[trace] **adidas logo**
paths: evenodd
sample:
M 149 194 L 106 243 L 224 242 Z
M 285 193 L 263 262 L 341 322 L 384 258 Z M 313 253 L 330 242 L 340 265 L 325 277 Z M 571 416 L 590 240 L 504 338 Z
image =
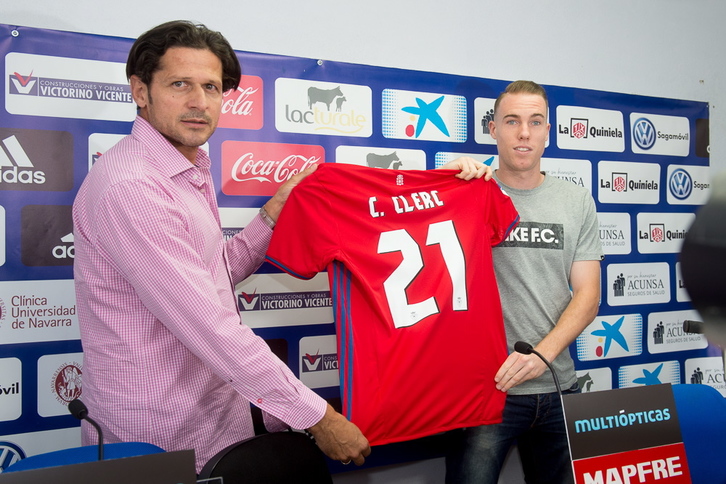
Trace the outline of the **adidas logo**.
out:
M 73 233 L 70 233 L 65 236 L 61 238 L 61 242 L 67 245 L 58 245 L 52 248 L 52 252 L 53 256 L 57 259 L 63 259 L 74 258 L 74 250 L 75 248 L 73 244 L 74 242 L 74 237 Z
M 11 184 L 44 184 L 46 180 L 45 172 L 35 169 L 34 165 L 17 139 L 15 134 L 2 140 L 2 149 L 0 149 L 0 182 Z

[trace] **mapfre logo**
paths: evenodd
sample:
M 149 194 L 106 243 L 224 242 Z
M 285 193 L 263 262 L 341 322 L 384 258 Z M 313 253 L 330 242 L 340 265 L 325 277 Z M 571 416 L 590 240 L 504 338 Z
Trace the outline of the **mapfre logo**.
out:
M 272 196 L 282 184 L 298 173 L 312 165 L 325 162 L 325 152 L 323 146 L 313 145 L 301 145 L 235 141 L 227 141 L 222 144 L 222 192 L 227 195 Z
M 218 127 L 222 128 L 245 129 L 257 130 L 263 127 L 263 82 L 261 78 L 256 76 L 242 75 L 239 87 L 235 90 L 231 90 L 224 93 L 221 114 L 219 121 Z
M 67 191 L 73 189 L 73 140 L 71 134 L 63 131 L 48 131 L 0 128 L 0 190 L 51 191 Z
M 21 211 L 21 261 L 27 266 L 68 266 L 73 265 L 74 257 L 74 242 L 71 206 L 25 205 Z

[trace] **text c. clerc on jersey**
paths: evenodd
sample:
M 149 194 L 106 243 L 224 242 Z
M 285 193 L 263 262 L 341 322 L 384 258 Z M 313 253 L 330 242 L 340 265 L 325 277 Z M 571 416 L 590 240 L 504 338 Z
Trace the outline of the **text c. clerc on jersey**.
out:
M 438 197 L 438 190 L 432 190 L 430 191 L 414 192 L 407 196 L 403 195 L 395 196 L 391 197 L 395 212 L 399 214 L 411 212 L 415 210 L 424 210 L 442 206 L 445 204 Z M 377 197 L 370 197 L 368 201 L 370 214 L 373 218 L 385 216 L 385 212 L 380 212 L 376 210 L 375 205 L 378 202 Z

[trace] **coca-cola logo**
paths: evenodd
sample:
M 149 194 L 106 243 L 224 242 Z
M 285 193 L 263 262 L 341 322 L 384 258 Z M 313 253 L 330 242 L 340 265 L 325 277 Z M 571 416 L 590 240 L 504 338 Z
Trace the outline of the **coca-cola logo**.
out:
M 260 77 L 244 75 L 241 78 L 239 87 L 235 90 L 231 90 L 224 93 L 221 112 L 218 127 L 222 128 L 245 129 L 251 129 L 256 130 L 262 128 L 263 124 L 263 82 Z
M 272 196 L 282 184 L 311 165 L 325 163 L 325 154 L 323 146 L 311 145 L 301 145 L 235 141 L 227 141 L 222 144 L 222 192 L 227 195 Z

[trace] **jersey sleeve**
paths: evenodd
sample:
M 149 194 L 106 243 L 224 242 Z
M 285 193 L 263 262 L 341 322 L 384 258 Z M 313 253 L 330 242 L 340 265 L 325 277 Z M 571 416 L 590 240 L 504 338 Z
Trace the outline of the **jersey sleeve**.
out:
M 491 179 L 485 183 L 487 190 L 488 199 L 486 204 L 489 209 L 489 221 L 492 228 L 491 239 L 490 244 L 494 246 L 502 242 L 509 234 L 519 221 L 519 215 L 511 199 L 495 180 Z
M 332 257 L 331 251 L 338 246 L 336 217 L 326 196 L 326 189 L 314 172 L 292 190 L 278 218 L 266 255 L 266 260 L 289 274 L 302 279 L 309 279 L 325 269 Z

